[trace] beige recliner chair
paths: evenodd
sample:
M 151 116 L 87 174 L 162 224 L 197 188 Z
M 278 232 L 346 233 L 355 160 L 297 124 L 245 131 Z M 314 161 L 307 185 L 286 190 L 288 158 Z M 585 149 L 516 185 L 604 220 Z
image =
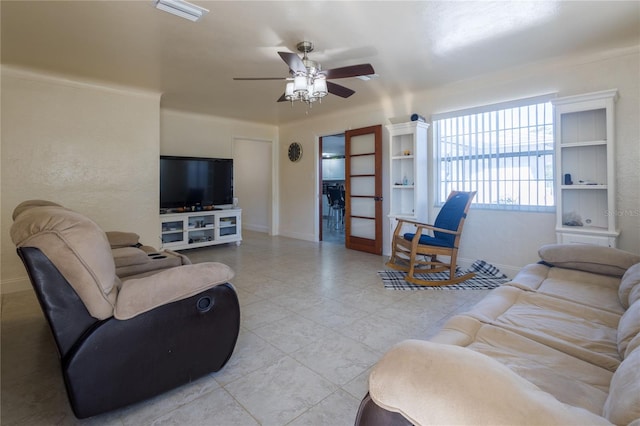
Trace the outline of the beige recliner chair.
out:
M 183 264 L 190 263 L 184 256 L 169 253 L 165 258 L 155 259 L 143 250 L 125 250 L 138 257 L 138 264 L 130 259 L 120 266 L 120 278 L 116 273 L 116 263 L 108 236 L 89 218 L 51 202 L 35 200 L 22 203 L 15 209 L 11 237 L 24 264 L 56 343 L 68 396 L 72 409 L 78 418 L 89 417 L 154 396 L 222 368 L 233 353 L 239 330 L 240 314 L 236 292 L 229 282 L 235 273 L 227 266 L 219 263 Z M 149 268 L 170 262 L 180 266 L 156 269 Z M 124 235 L 113 234 L 111 244 L 118 238 Z M 130 275 L 136 267 L 141 274 Z

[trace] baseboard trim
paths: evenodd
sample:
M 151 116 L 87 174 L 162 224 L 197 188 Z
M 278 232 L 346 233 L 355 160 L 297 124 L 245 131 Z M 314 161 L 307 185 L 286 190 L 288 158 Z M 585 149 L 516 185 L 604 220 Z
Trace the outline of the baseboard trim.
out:
M 297 239 L 308 241 L 317 241 L 314 235 L 312 234 L 306 234 L 294 232 L 282 231 L 282 229 L 279 235 L 282 236 Z
M 263 233 L 269 233 L 270 230 L 268 226 L 260 225 L 254 225 L 243 223 L 243 230 L 245 230 Z
M 28 277 L 23 277 L 21 278 L 5 279 L 0 282 L 0 294 L 6 294 L 29 290 L 32 288 Z

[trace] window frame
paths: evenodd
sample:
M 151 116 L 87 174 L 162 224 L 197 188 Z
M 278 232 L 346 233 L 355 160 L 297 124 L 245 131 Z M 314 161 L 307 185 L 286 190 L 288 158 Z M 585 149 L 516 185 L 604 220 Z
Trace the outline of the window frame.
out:
M 539 150 L 540 140 L 534 140 L 534 149 L 490 152 L 483 150 L 481 154 L 477 152 L 449 157 L 449 161 L 454 160 L 469 160 L 462 168 L 475 168 L 482 171 L 485 176 L 487 172 L 500 176 L 506 174 L 507 166 L 477 168 L 479 161 L 497 161 L 501 163 L 518 158 L 551 157 L 551 164 L 542 170 L 550 172 L 550 178 L 545 178 L 546 172 L 542 178 L 528 179 L 488 178 L 471 180 L 467 178 L 460 181 L 462 188 L 450 188 L 450 190 L 478 190 L 479 185 L 507 185 L 509 181 L 513 185 L 523 185 L 527 183 L 537 185 L 542 184 L 550 193 L 541 198 L 547 204 L 515 204 L 504 202 L 487 203 L 482 200 L 480 194 L 474 199 L 472 207 L 484 209 L 503 210 L 515 210 L 527 212 L 554 212 L 556 208 L 555 198 L 555 160 L 555 140 L 554 127 L 555 115 L 550 101 L 558 94 L 553 93 L 533 97 L 525 98 L 432 115 L 432 131 L 434 171 L 434 206 L 442 206 L 448 195 L 449 190 L 443 189 L 451 185 L 452 180 L 446 181 L 442 179 L 442 167 L 444 163 L 440 133 L 442 120 L 453 119 L 468 119 L 477 118 L 481 114 L 493 114 L 497 116 L 500 112 L 524 107 L 528 108 L 543 104 L 548 109 L 550 123 L 543 116 L 542 123 L 539 119 L 533 124 L 514 126 L 508 129 L 495 127 L 480 131 L 476 128 L 472 135 L 483 142 L 485 141 L 477 135 L 484 133 L 495 134 L 494 138 L 499 139 L 499 133 L 508 130 L 515 132 L 524 129 L 551 126 L 550 131 L 545 131 L 542 144 L 546 149 Z M 459 138 L 464 138 L 464 134 L 455 134 Z M 469 142 L 465 147 L 471 148 L 473 143 Z M 534 197 L 534 201 L 541 199 Z M 536 170 L 541 169 L 539 164 Z M 529 201 L 533 200 L 529 195 Z M 479 124 L 476 119 L 475 125 Z

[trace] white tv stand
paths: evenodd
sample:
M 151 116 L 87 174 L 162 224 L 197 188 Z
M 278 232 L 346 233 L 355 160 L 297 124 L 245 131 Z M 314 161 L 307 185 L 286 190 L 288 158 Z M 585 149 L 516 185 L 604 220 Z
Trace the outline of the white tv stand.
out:
M 226 209 L 222 210 L 197 211 L 182 213 L 169 213 L 160 215 L 161 223 L 161 245 L 162 249 L 181 250 L 234 242 L 239 246 L 242 240 L 241 229 L 241 209 Z

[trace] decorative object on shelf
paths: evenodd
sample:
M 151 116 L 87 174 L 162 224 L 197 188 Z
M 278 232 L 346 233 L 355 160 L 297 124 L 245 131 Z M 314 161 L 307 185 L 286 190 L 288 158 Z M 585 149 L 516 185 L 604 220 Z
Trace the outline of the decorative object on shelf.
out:
M 577 213 L 572 211 L 567 213 L 563 214 L 563 225 L 570 226 L 583 226 L 583 224 L 581 216 Z
M 298 142 L 294 142 L 289 145 L 288 152 L 288 157 L 290 161 L 295 162 L 299 161 L 302 157 L 302 146 Z
M 572 179 L 571 178 L 571 174 L 567 173 L 564 176 L 564 185 L 572 185 L 573 183 Z
M 416 113 L 413 113 L 410 118 L 412 120 L 410 121 L 415 121 L 426 122 L 426 121 L 425 117 Z
M 309 59 L 307 55 L 315 49 L 311 41 L 302 41 L 295 46 L 299 52 L 303 53 L 302 59 L 296 53 L 284 52 L 277 52 L 283 61 L 290 67 L 290 77 L 280 78 L 267 77 L 251 78 L 234 78 L 234 80 L 287 80 L 284 93 L 277 102 L 290 101 L 293 106 L 293 101 L 301 101 L 309 106 L 313 103 L 319 101 L 329 93 L 336 95 L 343 98 L 347 98 L 355 93 L 355 91 L 327 80 L 354 77 L 370 77 L 376 75 L 373 67 L 369 64 L 354 65 L 338 68 L 323 70 L 318 62 Z

